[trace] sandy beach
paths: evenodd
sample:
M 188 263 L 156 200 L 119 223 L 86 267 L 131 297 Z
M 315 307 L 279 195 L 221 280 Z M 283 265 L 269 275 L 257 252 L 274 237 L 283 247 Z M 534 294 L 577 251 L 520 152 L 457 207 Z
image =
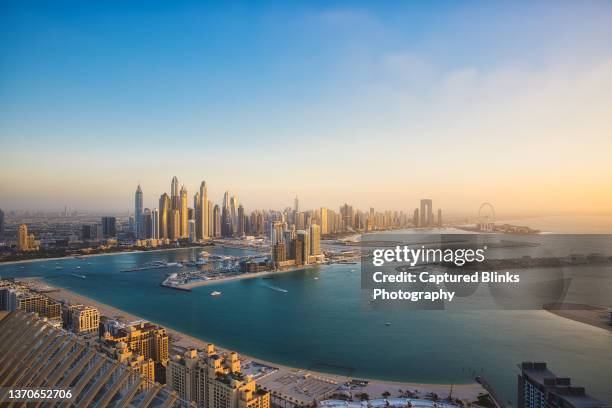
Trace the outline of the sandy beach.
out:
M 549 305 L 545 305 L 544 309 L 558 316 L 605 330 L 612 331 L 612 325 L 610 324 L 609 315 L 611 311 L 607 308 L 580 304 L 553 304 Z
M 365 387 L 356 388 L 353 392 L 366 392 L 374 398 L 380 396 L 383 392 L 388 391 L 394 396 L 399 394 L 399 390 L 418 390 L 420 396 L 424 396 L 432 392 L 443 398 L 449 395 L 451 384 L 430 384 L 369 379 L 369 384 Z M 79 303 L 93 306 L 99 309 L 100 313 L 105 316 L 116 318 L 126 321 L 148 320 L 65 289 L 54 287 L 57 291 L 46 294 L 50 297 L 59 301 L 65 301 L 71 303 Z M 342 384 L 352 379 L 349 377 L 290 367 L 252 357 L 241 353 L 241 360 L 246 361 L 252 361 L 278 369 L 279 375 L 313 376 Z M 192 337 L 169 327 L 165 326 L 173 340 L 173 346 L 188 348 L 204 348 L 208 342 L 204 339 Z M 452 396 L 469 402 L 474 401 L 479 394 L 486 392 L 480 384 L 475 383 L 452 385 Z M 229 350 L 218 347 L 222 351 Z

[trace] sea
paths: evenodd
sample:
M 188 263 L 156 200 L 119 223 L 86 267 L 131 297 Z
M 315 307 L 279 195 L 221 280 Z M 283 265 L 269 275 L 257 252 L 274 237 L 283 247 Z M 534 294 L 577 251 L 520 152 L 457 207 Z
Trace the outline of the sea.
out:
M 45 260 L 22 264 L 0 265 L 0 277 L 39 277 L 50 284 L 67 289 L 187 334 L 245 354 L 280 364 L 359 378 L 425 383 L 459 384 L 472 382 L 476 375 L 485 378 L 504 401 L 515 406 L 518 365 L 523 361 L 545 361 L 556 374 L 573 378 L 572 382 L 586 387 L 588 393 L 608 403 L 612 403 L 612 332 L 563 318 L 543 310 L 380 310 L 364 304 L 361 293 L 359 264 L 317 266 L 277 275 L 272 279 L 256 278 L 230 281 L 198 287 L 189 292 L 161 287 L 160 283 L 168 274 L 180 270 L 176 267 L 128 272 L 121 271 L 156 261 L 177 262 L 196 258 L 200 249 L 184 249 L 99 256 L 80 259 Z M 567 228 L 576 220 L 538 220 L 532 223 L 527 218 L 520 223 L 551 232 L 583 232 Z M 247 254 L 247 250 L 208 246 L 209 253 L 236 256 Z M 612 232 L 612 216 L 584 229 L 594 232 Z M 608 222 L 609 230 L 596 227 L 602 222 Z M 222 296 L 210 296 L 213 291 L 222 291 Z

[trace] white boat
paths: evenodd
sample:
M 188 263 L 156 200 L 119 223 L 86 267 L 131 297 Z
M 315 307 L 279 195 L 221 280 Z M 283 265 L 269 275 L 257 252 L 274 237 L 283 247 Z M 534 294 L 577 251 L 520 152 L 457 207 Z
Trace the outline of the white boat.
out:
M 214 296 L 218 296 L 222 294 L 222 292 L 218 291 L 214 291 L 209 295 Z

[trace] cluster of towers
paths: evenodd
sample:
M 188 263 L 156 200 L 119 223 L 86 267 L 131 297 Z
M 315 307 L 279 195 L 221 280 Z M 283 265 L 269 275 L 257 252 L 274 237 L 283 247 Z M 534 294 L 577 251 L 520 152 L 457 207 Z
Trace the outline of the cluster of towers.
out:
M 214 211 L 208 198 L 206 181 L 201 181 L 200 190 L 194 195 L 193 207 L 189 207 L 187 190 L 184 185 L 179 188 L 179 183 L 176 176 L 172 179 L 170 195 L 163 193 L 159 199 L 159 207 L 155 209 L 143 208 L 143 194 L 140 184 L 135 193 L 134 231 L 136 239 L 166 239 L 175 240 L 186 238 L 193 240 L 206 239 L 214 234 L 214 224 L 212 217 Z
M 159 205 L 157 209 L 144 208 L 143 201 L 143 192 L 140 184 L 136 190 L 135 197 L 134 234 L 137 239 L 167 239 L 171 240 L 186 239 L 193 241 L 203 240 L 213 237 L 241 237 L 255 228 L 264 232 L 264 218 L 256 213 L 251 217 L 252 221 L 246 217 L 243 206 L 239 204 L 238 197 L 226 191 L 224 195 L 222 206 L 214 205 L 208 198 L 208 190 L 206 181 L 201 182 L 199 190 L 193 195 L 193 207 L 189 206 L 188 191 L 184 185 L 179 187 L 179 182 L 176 176 L 171 181 L 170 195 L 163 193 L 159 199 Z
M 181 239 L 196 241 L 222 237 L 243 237 L 247 235 L 262 236 L 275 234 L 277 225 L 291 226 L 294 231 L 310 231 L 311 225 L 317 225 L 321 235 L 331 235 L 346 231 L 371 231 L 412 226 L 425 227 L 442 226 L 442 211 L 438 209 L 437 220 L 434 219 L 432 199 L 421 199 L 420 208 L 415 208 L 412 220 L 407 213 L 394 211 L 377 212 L 372 208 L 365 212 L 355 209 L 349 204 L 342 205 L 337 212 L 327 208 L 308 211 L 301 211 L 298 198 L 295 198 L 293 207 L 287 207 L 284 211 L 266 210 L 256 210 L 247 215 L 244 208 L 239 202 L 238 196 L 225 191 L 221 206 L 212 203 L 208 198 L 207 181 L 201 181 L 199 190 L 193 195 L 193 206 L 189 205 L 188 191 L 184 185 L 180 186 L 177 177 L 173 177 L 171 184 L 170 195 L 164 193 L 160 196 L 158 209 L 143 208 L 143 192 L 139 184 L 135 194 L 134 236 L 138 239 L 167 239 L 173 241 Z M 273 245 L 279 241 L 275 238 L 271 240 Z

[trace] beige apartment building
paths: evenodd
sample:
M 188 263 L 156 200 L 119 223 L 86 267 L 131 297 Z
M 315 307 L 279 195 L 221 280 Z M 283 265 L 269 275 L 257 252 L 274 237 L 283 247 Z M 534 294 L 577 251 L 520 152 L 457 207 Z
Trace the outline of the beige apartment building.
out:
M 238 355 L 234 352 L 227 354 L 218 354 L 213 344 L 209 344 L 203 356 L 199 356 L 197 350 L 191 349 L 185 352 L 183 356 L 174 356 L 169 363 L 167 373 L 167 384 L 175 390 L 180 398 L 195 402 L 198 407 L 205 408 L 270 408 L 270 397 L 269 393 L 258 389 L 256 383 L 252 378 L 241 373 L 240 361 Z

